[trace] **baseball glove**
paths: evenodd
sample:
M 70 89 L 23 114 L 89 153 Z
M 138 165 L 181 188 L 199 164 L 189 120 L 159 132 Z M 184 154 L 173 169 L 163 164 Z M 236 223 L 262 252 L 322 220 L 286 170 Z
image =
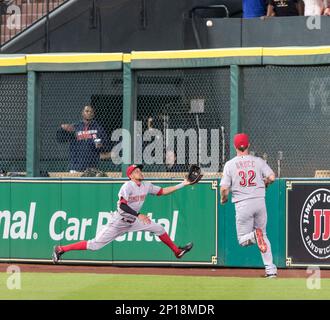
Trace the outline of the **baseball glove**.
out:
M 201 168 L 197 165 L 191 165 L 189 169 L 189 171 L 187 177 L 186 177 L 188 181 L 189 181 L 191 185 L 195 184 L 199 182 L 203 176 L 203 174 L 201 172 Z

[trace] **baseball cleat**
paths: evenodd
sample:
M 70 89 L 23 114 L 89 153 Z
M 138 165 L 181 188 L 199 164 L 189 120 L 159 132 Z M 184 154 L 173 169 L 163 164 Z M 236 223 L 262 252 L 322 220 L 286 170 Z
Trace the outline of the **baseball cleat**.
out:
M 180 259 L 181 258 L 188 252 L 192 249 L 193 245 L 193 243 L 191 242 L 189 243 L 183 247 L 179 247 L 179 249 L 181 250 L 177 255 L 176 253 L 176 258 Z
M 263 237 L 263 233 L 261 229 L 259 228 L 258 227 L 255 231 L 255 235 L 256 241 L 260 251 L 263 253 L 265 253 L 267 250 L 267 245 Z
M 277 274 L 275 273 L 273 274 L 265 274 L 265 278 L 277 278 Z
M 53 252 L 52 255 L 52 259 L 54 264 L 56 264 L 60 261 L 61 255 L 65 254 L 63 253 L 65 252 L 61 251 L 60 246 L 54 246 Z

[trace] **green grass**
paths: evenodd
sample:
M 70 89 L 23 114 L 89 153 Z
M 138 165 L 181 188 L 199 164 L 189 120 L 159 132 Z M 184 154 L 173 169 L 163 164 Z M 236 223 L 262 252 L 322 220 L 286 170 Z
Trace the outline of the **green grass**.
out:
M 8 274 L 0 272 L 0 299 L 36 299 L 41 300 L 70 299 L 146 300 L 196 300 L 213 299 L 218 300 L 227 299 L 243 300 L 267 299 L 330 299 L 330 279 L 321 279 L 321 289 L 308 290 L 305 279 L 275 279 L 247 278 L 176 276 L 132 275 L 79 274 L 57 273 L 25 273 L 21 273 L 21 289 L 8 290 L 7 286 Z

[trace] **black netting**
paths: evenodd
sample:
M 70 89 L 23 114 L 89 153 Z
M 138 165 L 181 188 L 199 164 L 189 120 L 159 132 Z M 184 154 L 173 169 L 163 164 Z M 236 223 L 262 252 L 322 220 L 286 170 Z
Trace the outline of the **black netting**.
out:
M 27 75 L 10 75 L 2 74 L 0 77 L 0 110 L 1 114 L 0 123 L 1 144 L 0 151 L 0 170 L 7 172 L 24 172 L 26 167 L 26 142 L 27 120 Z
M 171 173 L 186 172 L 189 164 L 199 162 L 202 156 L 212 156 L 212 146 L 216 145 L 210 136 L 212 128 L 218 130 L 218 167 L 212 172 L 220 172 L 224 161 L 229 160 L 230 139 L 230 68 L 212 68 L 160 70 L 146 70 L 136 71 L 136 108 L 134 118 L 141 126 L 141 135 L 158 130 L 156 135 L 152 136 L 150 141 L 141 141 L 142 153 L 139 158 L 138 152 L 139 132 L 132 133 L 135 143 L 135 158 L 145 164 L 145 171 L 152 175 L 161 177 L 164 172 Z M 313 177 L 316 171 L 329 170 L 328 156 L 330 149 L 328 142 L 330 110 L 330 66 L 249 66 L 242 69 L 241 106 L 241 116 L 242 130 L 251 135 L 251 151 L 259 156 L 266 158 L 273 169 L 283 177 Z M 122 128 L 123 100 L 123 80 L 121 71 L 110 72 L 43 72 L 39 74 L 40 89 L 38 93 L 40 105 L 40 168 L 42 172 L 67 173 L 71 170 L 82 172 L 90 166 L 106 172 L 121 172 L 121 164 L 115 164 L 109 153 L 118 142 L 110 140 L 114 130 Z M 26 168 L 27 75 L 0 75 L 0 108 L 2 108 L 1 129 L 4 137 L 0 153 L 0 169 L 9 172 L 25 172 Z M 82 109 L 88 105 L 92 106 L 99 127 L 86 129 L 82 124 L 76 126 L 77 136 L 62 132 L 61 124 L 76 124 L 82 120 Z M 182 145 L 175 142 L 171 145 L 168 132 L 172 129 L 178 134 L 179 129 L 184 135 L 190 130 L 196 133 L 197 143 L 195 140 L 197 154 L 191 159 L 191 146 L 188 137 Z M 146 161 L 143 152 L 150 148 L 151 141 L 155 145 L 161 144 L 161 163 Z M 102 141 L 101 152 L 97 154 L 97 162 L 89 157 L 99 137 Z M 198 133 L 202 130 L 207 130 L 207 142 L 198 141 Z M 86 145 L 73 146 L 70 139 L 78 136 L 81 143 L 87 140 Z M 173 150 L 176 155 L 176 165 L 166 164 L 166 154 L 173 162 Z M 208 165 L 202 162 L 201 166 L 208 169 Z M 103 129 L 102 137 L 98 136 Z M 71 157 L 74 150 L 76 155 Z
M 330 66 L 303 66 L 299 67 L 279 66 L 268 66 L 264 67 L 244 67 L 243 72 L 244 85 L 242 107 L 242 118 L 243 130 L 251 135 L 251 150 L 261 157 L 265 157 L 275 172 L 279 171 L 282 177 L 313 177 L 316 170 L 324 170 L 330 167 L 329 160 L 330 146 L 329 142 L 330 130 L 329 122 L 330 118 Z
M 40 167 L 41 171 L 64 173 L 70 171 L 82 172 L 89 168 L 95 168 L 107 172 L 121 172 L 121 166 L 113 162 L 110 152 L 116 142 L 111 142 L 111 136 L 114 130 L 122 127 L 123 93 L 122 72 L 48 72 L 40 74 L 41 100 L 41 130 L 40 134 L 41 140 L 40 154 L 41 160 Z M 83 123 L 82 111 L 87 105 L 92 106 L 94 113 L 93 121 L 88 126 Z M 62 129 L 61 125 L 69 125 Z
M 184 132 L 191 130 L 195 132 L 197 137 L 199 130 L 206 129 L 208 134 L 207 142 L 197 141 L 196 152 L 200 156 L 211 155 L 211 129 L 217 129 L 219 140 L 218 144 L 219 149 L 216 156 L 218 160 L 217 167 L 213 172 L 219 172 L 222 168 L 223 157 L 228 161 L 229 153 L 230 113 L 230 68 L 207 68 L 202 69 L 166 70 L 137 71 L 137 120 L 141 122 L 143 134 L 156 129 L 162 134 L 154 136 L 152 142 L 158 141 L 162 150 L 162 164 L 147 162 L 144 156 L 143 160 L 145 164 L 145 171 L 156 172 L 179 172 L 186 171 L 189 164 L 199 162 L 200 158 L 189 154 L 193 150 L 187 138 L 184 145 L 170 144 L 168 129 L 180 129 Z M 178 164 L 172 166 L 170 165 L 174 150 Z M 143 151 L 147 149 L 150 142 L 143 142 Z M 166 153 L 170 160 L 166 163 Z M 210 166 L 201 164 L 205 169 Z M 224 144 L 221 136 L 225 135 Z M 159 160 L 155 158 L 155 162 Z

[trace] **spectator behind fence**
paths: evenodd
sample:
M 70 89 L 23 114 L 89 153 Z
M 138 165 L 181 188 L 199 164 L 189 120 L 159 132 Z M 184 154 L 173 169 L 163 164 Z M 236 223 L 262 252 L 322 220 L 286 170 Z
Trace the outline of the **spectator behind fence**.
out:
M 66 142 L 70 142 L 69 151 L 69 172 L 82 172 L 89 168 L 98 169 L 100 157 L 103 154 L 103 158 L 110 158 L 104 156 L 110 154 L 109 149 L 109 142 L 105 131 L 94 118 L 94 110 L 92 106 L 88 105 L 82 109 L 82 120 L 75 124 L 62 124 L 60 129 L 57 132 L 57 141 L 61 143 Z
M 304 15 L 307 16 L 315 16 L 326 15 L 330 15 L 330 1 L 326 0 L 303 0 L 304 4 Z
M 302 0 L 269 0 L 268 6 L 267 9 L 267 17 L 278 16 L 278 17 L 283 16 L 296 16 L 303 15 L 303 4 Z
M 267 0 L 242 0 L 243 2 L 242 7 L 243 5 L 243 18 L 253 18 L 262 17 L 266 16 L 267 10 Z

